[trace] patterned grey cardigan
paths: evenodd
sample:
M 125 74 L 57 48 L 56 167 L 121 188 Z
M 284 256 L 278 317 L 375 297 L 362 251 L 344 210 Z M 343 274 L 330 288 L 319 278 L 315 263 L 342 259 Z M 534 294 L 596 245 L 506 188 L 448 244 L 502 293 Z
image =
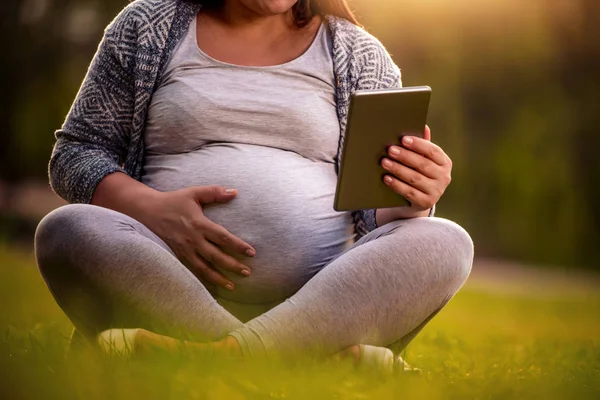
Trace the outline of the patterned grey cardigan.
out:
M 61 129 L 56 132 L 56 141 L 49 166 L 50 184 L 54 191 L 70 203 L 89 203 L 97 185 L 105 176 L 117 171 L 123 172 L 138 180 L 141 178 L 144 148 L 143 135 L 148 108 L 160 77 L 177 43 L 182 37 L 200 6 L 181 0 L 137 0 L 126 7 L 107 27 L 80 89 Z M 400 71 L 380 42 L 364 30 L 341 18 L 326 16 L 333 38 L 333 58 L 336 81 L 337 108 L 341 131 L 335 168 L 337 174 L 344 136 L 350 97 L 355 90 L 401 87 Z M 352 212 L 358 239 L 377 227 L 373 208 Z

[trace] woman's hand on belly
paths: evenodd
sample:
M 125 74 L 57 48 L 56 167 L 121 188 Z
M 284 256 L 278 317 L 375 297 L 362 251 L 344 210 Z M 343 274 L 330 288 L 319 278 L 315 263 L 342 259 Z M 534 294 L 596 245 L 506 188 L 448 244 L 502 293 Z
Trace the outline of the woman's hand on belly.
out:
M 235 198 L 237 191 L 228 194 L 225 188 L 218 186 L 195 186 L 187 188 L 168 192 L 157 192 L 155 200 L 150 202 L 144 214 L 143 223 L 169 245 L 178 258 L 204 283 L 214 284 L 229 290 L 234 290 L 234 283 L 216 269 L 221 269 L 233 272 L 243 276 L 250 276 L 250 268 L 225 252 L 252 257 L 257 253 L 250 245 L 231 233 L 222 226 L 211 221 L 203 213 L 202 204 L 221 202 L 227 202 Z

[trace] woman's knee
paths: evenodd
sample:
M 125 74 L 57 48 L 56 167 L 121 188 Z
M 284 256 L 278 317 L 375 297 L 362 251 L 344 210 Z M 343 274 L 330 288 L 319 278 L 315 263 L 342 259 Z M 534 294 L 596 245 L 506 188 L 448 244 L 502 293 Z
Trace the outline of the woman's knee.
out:
M 35 252 L 39 268 L 42 270 L 55 260 L 60 259 L 64 261 L 66 254 L 63 254 L 65 249 L 76 246 L 75 241 L 78 235 L 79 227 L 86 216 L 89 218 L 92 206 L 81 204 L 72 204 L 63 206 L 51 212 L 42 219 L 37 227 L 34 240 Z
M 74 227 L 84 214 L 89 213 L 88 206 L 81 204 L 69 204 L 54 210 L 45 216 L 38 225 L 35 234 L 35 245 L 43 245 L 47 242 L 55 238 L 68 235 L 72 232 Z
M 461 226 L 455 222 L 445 219 L 437 218 L 446 226 L 449 231 L 456 248 L 460 250 L 464 260 L 468 265 L 469 272 L 470 271 L 474 255 L 474 244 L 472 239 L 469 233 Z
M 404 225 L 398 225 L 398 237 L 400 241 L 408 241 L 408 245 L 420 252 L 419 257 L 430 258 L 430 267 L 437 271 L 437 275 L 440 281 L 447 281 L 451 284 L 461 286 L 467 279 L 471 271 L 474 254 L 474 244 L 468 232 L 458 224 L 450 220 L 436 217 L 408 219 Z M 403 251 L 406 251 L 406 247 L 402 245 Z
M 448 269 L 452 274 L 451 279 L 460 287 L 467 279 L 470 274 L 472 267 L 474 255 L 474 244 L 472 239 L 468 232 L 460 225 L 450 220 L 441 218 L 434 217 L 429 219 L 431 226 L 431 234 L 438 241 L 437 250 L 443 253 L 444 260 L 446 261 L 444 267 Z
M 90 267 L 90 254 L 94 254 L 93 244 L 97 239 L 95 228 L 97 221 L 103 217 L 104 208 L 83 204 L 74 204 L 61 207 L 46 215 L 39 223 L 35 235 L 35 255 L 39 271 L 55 300 L 79 330 L 87 332 L 91 326 L 103 326 L 105 317 L 101 311 L 108 307 L 102 293 L 88 279 L 88 275 L 85 270 Z

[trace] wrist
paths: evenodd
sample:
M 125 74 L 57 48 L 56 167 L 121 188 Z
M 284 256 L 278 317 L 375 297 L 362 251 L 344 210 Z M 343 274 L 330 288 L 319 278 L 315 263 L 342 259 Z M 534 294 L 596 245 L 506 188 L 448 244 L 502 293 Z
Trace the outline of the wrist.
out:
M 159 214 L 160 204 L 165 193 L 156 190 L 144 184 L 145 188 L 138 187 L 137 190 L 128 193 L 128 199 L 130 216 L 145 224 L 145 220 L 147 216 L 155 216 Z
M 392 210 L 393 215 L 398 219 L 405 219 L 421 217 L 426 217 L 429 215 L 430 209 L 422 210 L 417 210 L 411 207 L 399 207 Z
M 419 211 L 411 207 L 406 206 L 402 207 L 384 208 L 376 209 L 376 214 L 375 214 L 377 226 L 382 226 L 386 224 L 395 220 L 402 219 L 407 219 L 421 217 L 428 217 L 430 213 L 430 209 Z
M 106 176 L 98 185 L 92 198 L 91 204 L 111 209 L 125 214 L 142 222 L 140 218 L 147 214 L 151 214 L 155 208 L 163 193 L 156 190 L 138 181 L 123 173 L 118 172 Z

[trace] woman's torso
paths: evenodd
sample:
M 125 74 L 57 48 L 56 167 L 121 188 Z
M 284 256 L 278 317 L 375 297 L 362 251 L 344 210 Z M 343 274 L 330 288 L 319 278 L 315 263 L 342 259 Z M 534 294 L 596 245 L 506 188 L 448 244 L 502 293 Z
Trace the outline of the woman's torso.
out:
M 300 57 L 288 63 L 271 67 L 243 67 L 216 61 L 205 54 L 197 47 L 194 18 L 186 35 L 182 40 L 169 63 L 150 105 L 145 132 L 145 157 L 142 181 L 155 189 L 166 191 L 196 185 L 219 185 L 238 189 L 239 193 L 232 202 L 203 205 L 205 215 L 255 247 L 258 254 L 253 258 L 240 258 L 252 268 L 252 276 L 247 278 L 225 273 L 237 286 L 233 293 L 217 288 L 216 296 L 241 303 L 264 303 L 282 300 L 290 296 L 318 271 L 354 241 L 354 227 L 350 213 L 333 211 L 333 200 L 337 178 L 334 161 L 338 149 L 340 130 L 335 101 L 334 78 L 327 27 L 323 25 L 310 48 Z

